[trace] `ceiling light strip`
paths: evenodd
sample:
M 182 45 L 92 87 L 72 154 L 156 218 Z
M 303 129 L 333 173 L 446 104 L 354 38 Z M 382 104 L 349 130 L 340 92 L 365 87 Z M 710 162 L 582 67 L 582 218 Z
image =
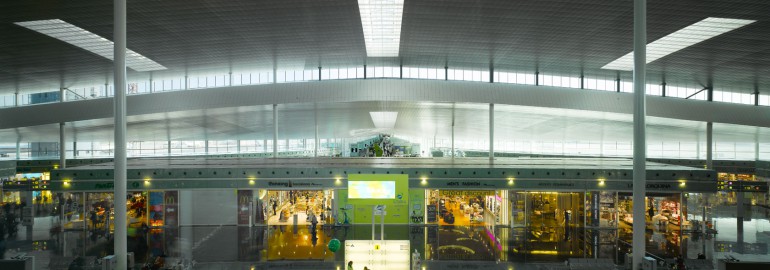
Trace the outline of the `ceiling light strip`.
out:
M 755 22 L 755 20 L 734 19 L 709 17 L 663 37 L 647 45 L 647 63 L 651 62 L 688 47 L 717 36 Z M 633 70 L 633 51 L 602 67 L 602 69 L 621 70 L 629 71 Z
M 404 0 L 358 0 L 359 9 L 361 18 L 366 48 L 368 57 L 397 57 L 399 53 L 400 39 L 402 20 Z
M 57 39 L 99 55 L 110 60 L 114 60 L 113 49 L 114 43 L 111 41 L 96 34 L 71 24 L 59 19 L 53 19 L 49 20 L 44 20 L 20 22 L 16 22 L 15 24 L 37 32 Z M 130 68 L 137 71 L 144 71 L 163 70 L 167 68 L 154 61 L 127 48 L 126 55 L 126 65 Z

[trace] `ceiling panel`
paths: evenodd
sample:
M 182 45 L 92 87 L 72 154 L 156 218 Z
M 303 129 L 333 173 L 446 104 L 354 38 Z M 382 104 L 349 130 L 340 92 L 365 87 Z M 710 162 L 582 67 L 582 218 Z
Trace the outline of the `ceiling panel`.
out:
M 184 73 L 208 72 L 225 73 L 231 69 L 288 68 L 327 66 L 345 66 L 382 63 L 383 59 L 367 59 L 358 9 L 356 0 L 268 0 L 260 1 L 238 0 L 133 0 L 128 2 L 128 47 L 166 66 L 169 70 L 158 74 L 181 77 Z M 632 50 L 632 1 L 579 1 L 557 0 L 525 1 L 495 0 L 406 0 L 405 5 L 399 58 L 383 62 L 417 66 L 487 69 L 491 63 L 499 70 L 539 71 L 544 74 L 586 74 L 614 77 L 616 72 L 601 70 L 602 66 Z M 648 40 L 652 41 L 707 17 L 752 19 L 758 22 L 693 46 L 651 63 L 648 70 L 650 81 L 694 86 L 711 84 L 725 90 L 746 92 L 770 87 L 770 2 L 761 0 L 687 0 L 673 1 L 649 0 Z M 93 0 L 41 1 L 1 1 L 0 6 L 0 93 L 69 87 L 100 85 L 111 78 L 111 62 L 84 50 L 17 26 L 13 22 L 58 18 L 110 39 L 112 35 L 112 2 Z M 150 74 L 130 72 L 128 78 L 147 78 Z

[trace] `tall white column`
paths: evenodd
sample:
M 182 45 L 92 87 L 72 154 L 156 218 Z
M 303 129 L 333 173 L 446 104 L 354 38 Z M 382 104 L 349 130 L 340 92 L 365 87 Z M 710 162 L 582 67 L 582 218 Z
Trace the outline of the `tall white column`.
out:
M 318 141 L 319 143 L 318 136 L 318 117 L 317 106 L 318 105 L 314 104 L 314 123 L 315 127 L 314 144 L 314 157 L 318 157 Z
M 273 104 L 272 117 L 273 115 L 273 154 L 272 158 L 277 158 L 277 146 L 278 148 L 277 137 L 278 130 L 277 121 L 277 104 Z
M 114 190 L 115 219 L 114 249 L 117 260 L 116 269 L 127 269 L 127 232 L 126 193 L 127 169 L 126 146 L 126 59 L 125 55 L 126 49 L 126 0 L 114 0 L 114 84 L 115 88 L 114 109 L 115 107 L 114 116 L 115 125 L 114 142 L 115 151 L 114 158 Z
M 455 155 L 456 157 L 455 150 L 455 104 L 453 104 L 452 111 L 451 133 L 451 157 L 454 161 Z
M 489 107 L 489 156 L 490 162 L 494 160 L 494 104 L 490 102 Z
M 760 133 L 759 127 L 756 127 L 755 140 L 755 147 L 754 151 L 755 155 L 755 161 L 758 161 L 759 159 L 759 152 L 760 154 L 759 147 L 760 142 L 759 139 L 759 131 Z
M 65 123 L 60 121 L 59 126 L 59 158 L 60 168 L 66 168 L 66 148 L 65 127 Z
M 60 122 L 59 125 L 59 158 L 60 168 L 66 168 L 66 150 L 65 129 L 65 122 Z M 66 101 L 65 95 L 66 93 L 64 88 L 60 86 L 60 102 L 62 102 Z
M 632 270 L 641 270 L 640 266 L 645 255 L 645 226 L 646 158 L 646 100 L 645 102 L 646 75 L 646 0 L 634 0 L 634 67 L 633 74 L 634 96 L 634 121 L 633 168 L 633 234 L 632 238 L 633 258 Z
M 706 146 L 706 168 L 710 170 L 714 169 L 713 168 L 713 122 L 709 122 L 707 123 L 706 138 L 707 141 Z

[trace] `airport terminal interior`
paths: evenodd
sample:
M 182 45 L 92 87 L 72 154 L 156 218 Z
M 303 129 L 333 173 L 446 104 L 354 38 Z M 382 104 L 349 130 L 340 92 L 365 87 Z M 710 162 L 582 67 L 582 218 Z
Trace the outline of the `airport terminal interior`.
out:
M 770 2 L 759 0 L 662 1 L 364 0 L 181 0 L 33 1 L 0 2 L 0 269 L 118 269 L 124 263 L 128 269 L 388 269 L 651 270 L 770 269 Z M 632 264 L 635 252 L 643 257 L 642 263 Z

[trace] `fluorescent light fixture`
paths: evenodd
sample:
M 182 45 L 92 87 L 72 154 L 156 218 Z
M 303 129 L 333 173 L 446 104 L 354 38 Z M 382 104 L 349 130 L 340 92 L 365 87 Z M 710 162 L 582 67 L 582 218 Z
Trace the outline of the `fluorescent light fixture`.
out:
M 381 129 L 392 129 L 395 127 L 395 123 L 397 119 L 398 112 L 381 111 L 383 112 L 370 112 L 371 118 L 376 128 Z
M 368 57 L 397 57 L 399 53 L 400 38 L 404 0 L 358 0 L 359 9 L 362 23 L 365 42 Z
M 675 52 L 717 36 L 755 22 L 755 20 L 734 19 L 709 17 L 679 30 L 663 37 L 651 43 L 647 44 L 647 57 L 646 62 L 649 63 Z M 633 51 L 602 67 L 602 69 L 621 70 L 629 71 L 633 70 Z
M 75 46 L 86 50 L 111 60 L 114 60 L 114 50 L 113 52 L 114 42 L 91 32 L 71 24 L 59 19 L 53 19 L 49 20 L 44 20 L 20 22 L 16 22 L 15 24 L 60 40 Z M 129 49 L 126 49 L 126 65 L 130 68 L 137 71 L 144 71 L 163 70 L 167 68 L 148 58 Z

